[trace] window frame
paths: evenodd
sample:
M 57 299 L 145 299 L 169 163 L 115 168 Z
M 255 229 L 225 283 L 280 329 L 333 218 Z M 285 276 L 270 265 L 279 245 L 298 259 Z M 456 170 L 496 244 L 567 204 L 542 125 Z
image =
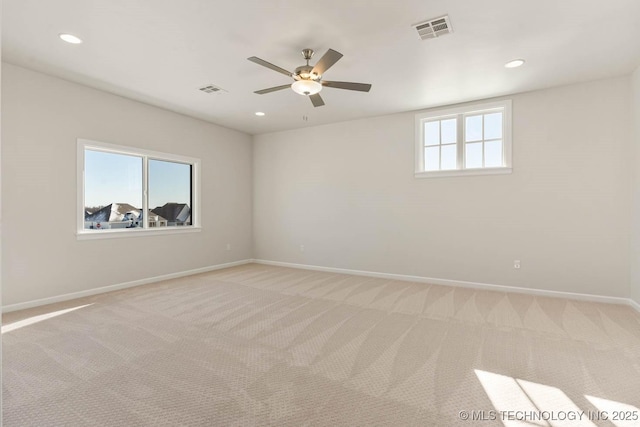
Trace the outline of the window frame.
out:
M 189 233 L 202 231 L 201 220 L 201 187 L 200 172 L 201 168 L 200 159 L 185 156 L 154 151 L 102 142 L 93 140 L 77 138 L 77 210 L 76 235 L 78 240 L 112 238 L 119 238 Z M 142 157 L 142 212 L 148 212 L 148 178 L 149 160 L 157 160 L 187 164 L 191 165 L 191 207 L 193 221 L 191 225 L 171 227 L 148 227 L 148 214 L 146 214 L 143 228 L 125 229 L 115 229 L 95 230 L 85 229 L 85 208 L 84 204 L 85 196 L 85 153 L 87 149 L 94 151 L 133 156 Z
M 500 101 L 477 103 L 451 108 L 430 110 L 421 112 L 415 115 L 415 178 L 431 178 L 461 176 L 504 174 L 512 174 L 512 101 L 510 99 Z M 486 114 L 502 110 L 503 116 L 502 120 L 503 126 L 503 160 L 504 166 L 496 167 L 464 168 L 465 157 L 465 125 L 466 117 L 481 114 Z M 431 121 L 452 119 L 456 118 L 457 133 L 456 138 L 456 169 L 452 169 L 428 171 L 424 169 L 425 144 L 424 137 L 424 124 Z

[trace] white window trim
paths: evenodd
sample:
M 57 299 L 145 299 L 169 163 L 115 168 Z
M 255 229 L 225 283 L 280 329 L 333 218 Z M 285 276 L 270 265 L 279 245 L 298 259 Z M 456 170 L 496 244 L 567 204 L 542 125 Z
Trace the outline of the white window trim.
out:
M 76 235 L 78 240 L 102 239 L 107 238 L 120 238 L 190 233 L 201 231 L 201 200 L 200 159 L 172 154 L 141 149 L 80 138 L 77 141 L 77 212 Z M 142 157 L 149 159 L 172 161 L 192 164 L 192 203 L 190 207 L 193 211 L 194 223 L 188 226 L 170 227 L 160 230 L 156 228 L 92 230 L 84 229 L 84 200 L 85 192 L 84 183 L 85 149 Z M 143 212 L 148 212 L 147 199 L 146 194 L 148 174 L 146 161 L 143 161 Z
M 483 103 L 476 103 L 458 107 L 432 110 L 415 114 L 415 178 L 437 178 L 444 177 L 507 174 L 512 173 L 512 100 L 507 100 Z M 460 169 L 429 171 L 424 171 L 424 128 L 423 123 L 431 120 L 453 118 L 460 115 L 465 116 L 497 109 L 501 109 L 503 113 L 503 149 L 504 167 L 464 169 L 464 144 L 462 131 L 463 123 L 458 122 L 458 140 L 457 145 L 458 159 L 457 163 Z

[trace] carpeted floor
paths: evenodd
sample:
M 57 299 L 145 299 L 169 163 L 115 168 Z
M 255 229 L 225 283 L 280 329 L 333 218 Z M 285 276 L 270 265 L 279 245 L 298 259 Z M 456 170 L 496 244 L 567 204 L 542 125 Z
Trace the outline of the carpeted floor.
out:
M 3 338 L 3 409 L 5 426 L 346 426 L 492 426 L 496 425 L 609 426 L 638 425 L 640 401 L 640 315 L 628 307 L 413 283 L 252 264 L 4 315 Z

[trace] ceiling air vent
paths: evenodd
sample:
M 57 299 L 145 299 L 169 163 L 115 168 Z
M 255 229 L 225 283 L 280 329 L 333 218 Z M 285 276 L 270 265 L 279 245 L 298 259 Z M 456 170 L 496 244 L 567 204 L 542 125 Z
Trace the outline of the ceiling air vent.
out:
M 421 39 L 424 40 L 430 39 L 442 36 L 451 33 L 452 29 L 448 15 L 436 18 L 414 25 Z
M 207 85 L 199 88 L 199 90 L 203 92 L 208 94 L 215 93 L 219 94 L 220 93 L 226 92 L 225 90 L 221 88 L 211 84 Z

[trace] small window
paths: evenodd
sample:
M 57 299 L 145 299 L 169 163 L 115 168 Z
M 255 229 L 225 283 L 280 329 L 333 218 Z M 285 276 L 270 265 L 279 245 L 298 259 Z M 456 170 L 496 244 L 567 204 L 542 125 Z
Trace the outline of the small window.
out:
M 453 109 L 432 111 L 416 115 L 416 177 L 434 177 L 463 175 L 511 173 L 511 100 L 494 103 L 479 104 Z
M 182 231 L 199 231 L 199 160 L 186 157 L 85 140 L 78 140 L 78 236 L 83 238 L 106 237 L 120 237 L 150 233 L 154 234 L 176 232 L 177 227 Z

